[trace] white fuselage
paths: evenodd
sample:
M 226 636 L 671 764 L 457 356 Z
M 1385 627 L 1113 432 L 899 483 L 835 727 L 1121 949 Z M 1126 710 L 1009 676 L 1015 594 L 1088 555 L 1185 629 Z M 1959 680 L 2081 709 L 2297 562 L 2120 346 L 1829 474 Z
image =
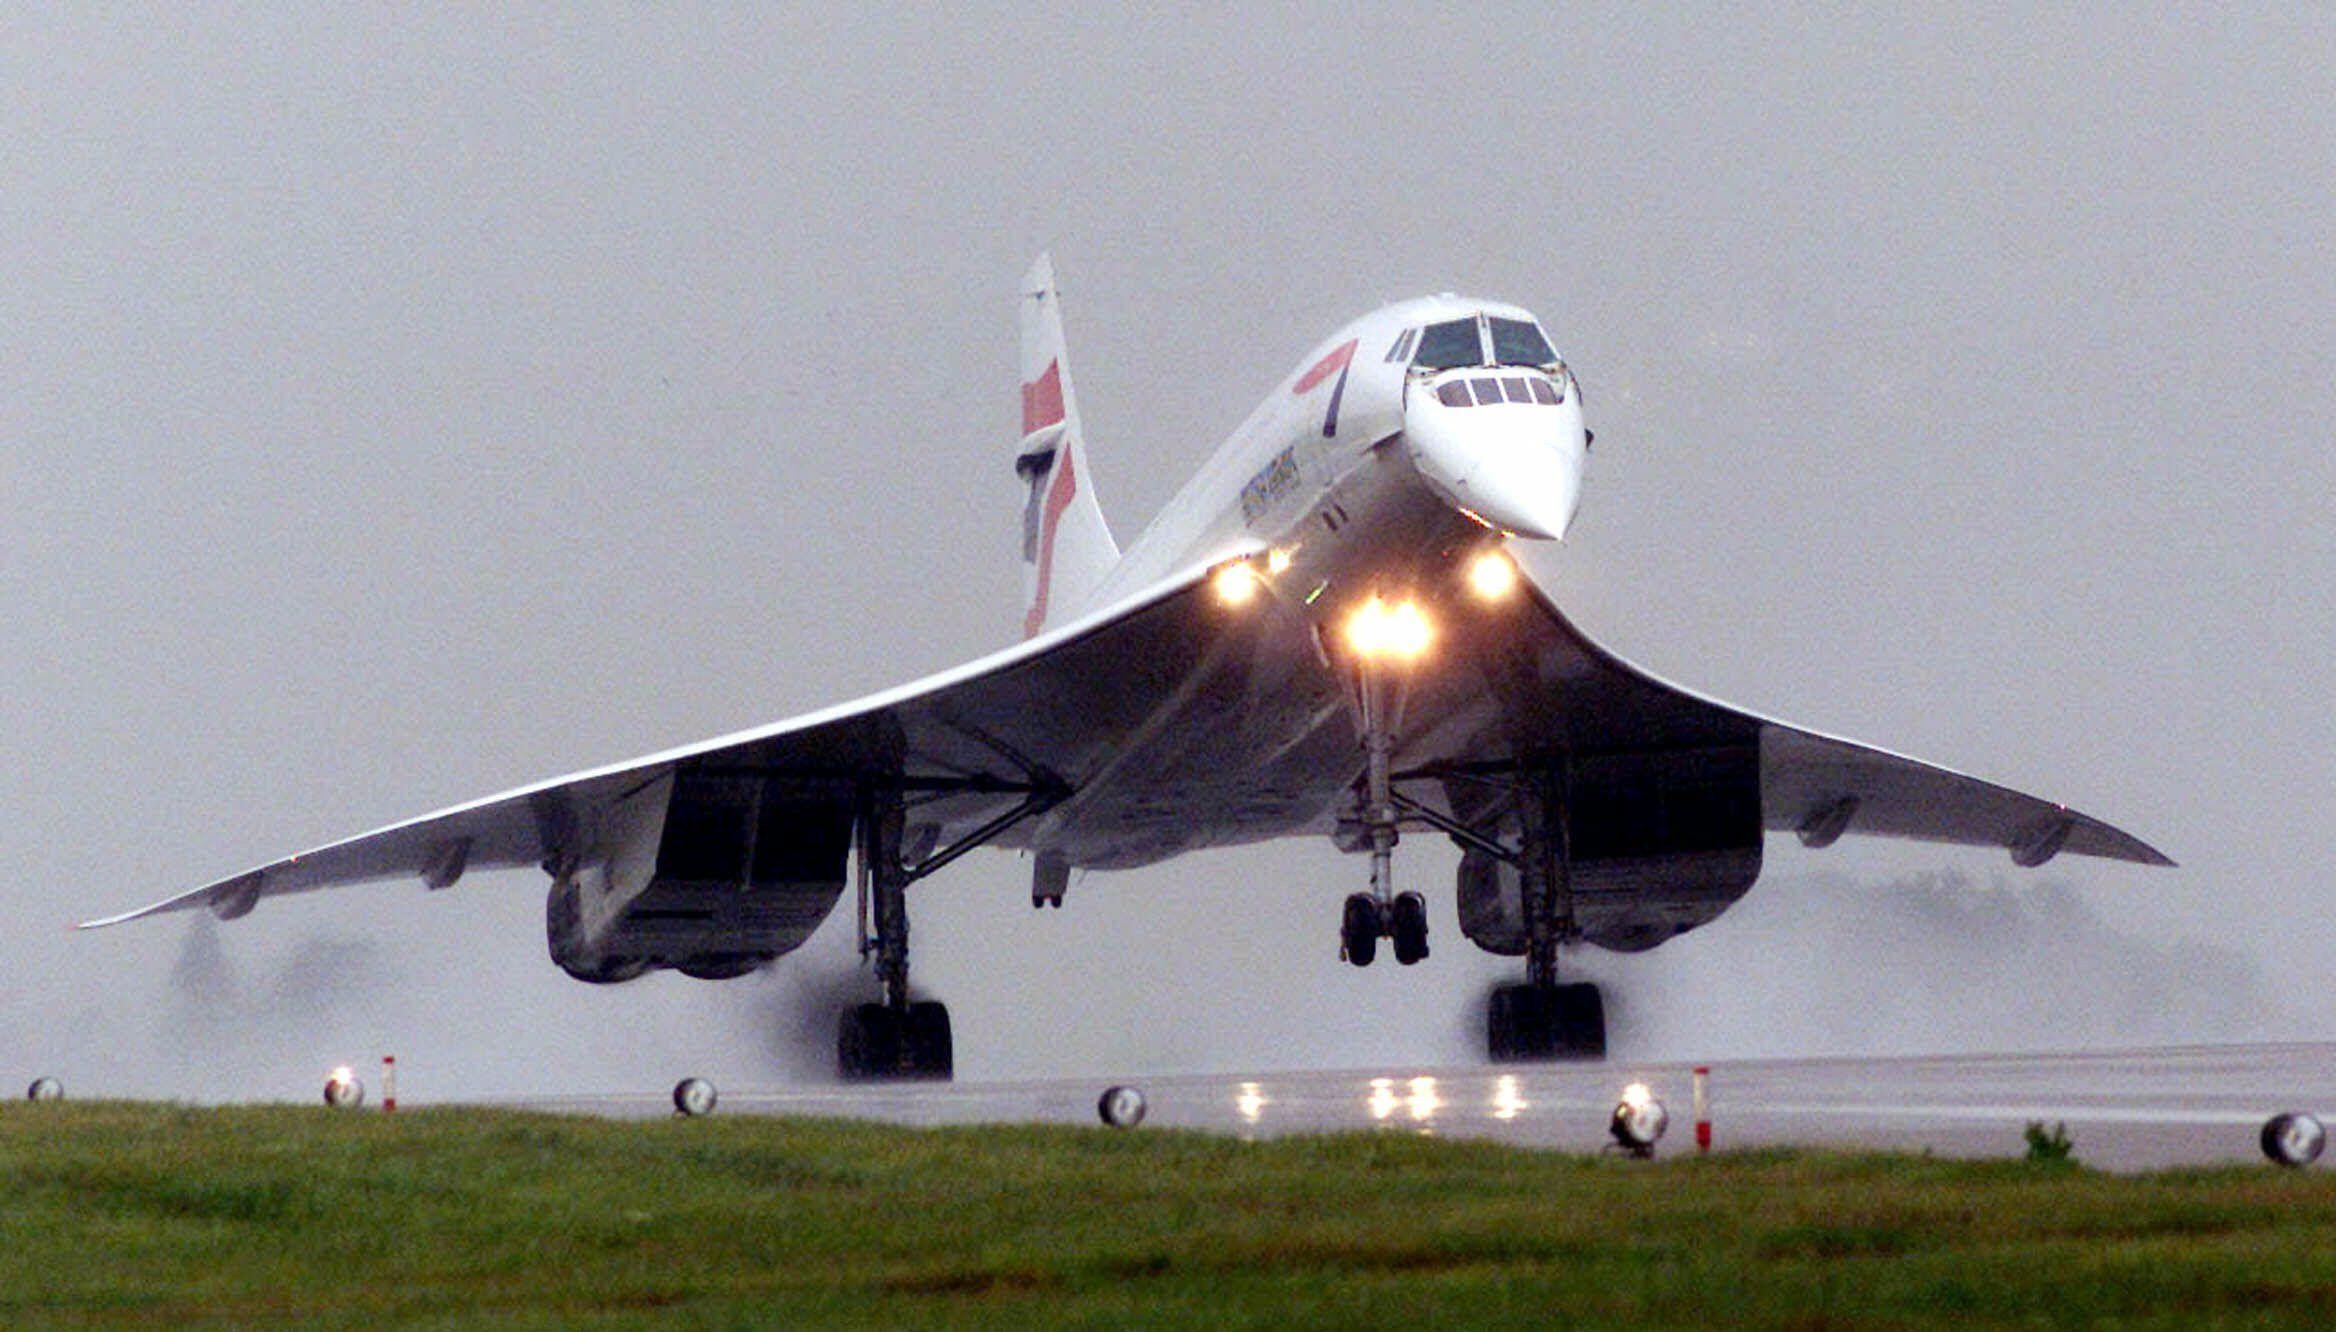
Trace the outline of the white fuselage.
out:
M 1578 388 L 1552 351 L 1541 363 L 1500 366 L 1489 336 L 1476 365 L 1417 365 L 1424 330 L 1481 317 L 1533 325 L 1532 315 L 1511 305 L 1443 296 L 1392 304 L 1356 320 L 1324 339 L 1249 415 L 1144 531 L 1090 598 L 1090 606 L 1104 606 L 1182 569 L 1263 550 L 1274 552 L 1273 576 L 1285 592 L 1329 613 L 1377 585 L 1404 583 L 1502 536 L 1562 537 L 1578 501 L 1588 445 Z M 1477 404 L 1468 382 L 1506 383 L 1517 401 Z

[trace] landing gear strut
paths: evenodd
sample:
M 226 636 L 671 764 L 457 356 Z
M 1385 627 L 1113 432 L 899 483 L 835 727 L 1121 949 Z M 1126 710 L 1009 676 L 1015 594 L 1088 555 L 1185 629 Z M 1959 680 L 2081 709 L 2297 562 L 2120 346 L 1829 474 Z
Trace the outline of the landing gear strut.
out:
M 906 810 L 899 800 L 864 800 L 857 826 L 859 891 L 863 915 L 862 954 L 871 955 L 882 992 L 882 1001 L 848 1007 L 840 1017 L 838 1040 L 838 1073 L 846 1081 L 892 1078 L 950 1079 L 953 1073 L 953 1042 L 947 1009 L 936 1001 L 911 1001 L 909 987 L 909 925 L 904 896 L 910 877 L 900 852 Z M 872 936 L 864 928 L 871 912 L 874 926 Z
M 1400 836 L 1391 769 L 1393 744 L 1392 693 L 1385 669 L 1375 656 L 1364 654 L 1356 662 L 1357 709 L 1366 761 L 1361 804 L 1361 821 L 1365 846 L 1371 855 L 1371 890 L 1347 898 L 1341 921 L 1341 957 L 1355 966 L 1368 966 L 1375 960 L 1379 938 L 1391 939 L 1398 964 L 1411 966 L 1429 956 L 1427 913 L 1424 898 L 1416 892 L 1394 892 L 1391 856 Z
M 1580 941 L 1570 877 L 1570 801 L 1562 765 L 1556 772 L 1534 772 L 1521 801 L 1522 838 L 1518 864 L 1527 929 L 1527 981 L 1521 985 L 1503 985 L 1493 992 L 1487 1015 L 1487 1055 L 1494 1062 L 1603 1059 L 1607 1050 L 1603 1000 L 1596 984 L 1559 982 L 1558 947 Z
M 845 1080 L 913 1079 L 948 1080 L 953 1076 L 953 1036 L 945 1005 L 911 998 L 907 887 L 1016 824 L 1058 803 L 1068 792 L 1058 786 L 960 782 L 868 788 L 862 791 L 854 821 L 862 955 L 871 959 L 881 990 L 880 1001 L 845 1008 L 838 1025 L 838 1074 Z M 907 792 L 911 787 L 929 792 L 1019 792 L 1019 803 L 937 851 L 930 824 L 914 849 L 907 846 Z

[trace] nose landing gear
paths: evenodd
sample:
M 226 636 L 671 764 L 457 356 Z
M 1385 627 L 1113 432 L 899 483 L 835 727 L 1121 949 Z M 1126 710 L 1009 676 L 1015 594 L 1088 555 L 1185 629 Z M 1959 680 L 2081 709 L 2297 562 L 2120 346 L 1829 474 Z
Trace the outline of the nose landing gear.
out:
M 1397 963 L 1409 967 L 1429 956 L 1427 915 L 1424 898 L 1418 893 L 1393 891 L 1392 853 L 1400 837 L 1391 768 L 1393 743 L 1390 688 L 1386 672 L 1375 657 L 1365 654 L 1356 663 L 1356 696 L 1366 762 L 1361 803 L 1363 841 L 1372 858 L 1371 892 L 1353 894 L 1346 900 L 1341 925 L 1341 958 L 1356 966 L 1368 966 L 1375 960 L 1379 938 L 1390 938 Z
M 1428 927 L 1425 901 L 1421 894 L 1407 891 L 1394 896 L 1389 907 L 1382 908 L 1378 899 L 1368 893 L 1354 893 L 1346 900 L 1340 931 L 1342 959 L 1356 966 L 1368 966 L 1376 959 L 1378 939 L 1390 939 L 1395 960 L 1406 967 L 1415 964 L 1429 956 Z

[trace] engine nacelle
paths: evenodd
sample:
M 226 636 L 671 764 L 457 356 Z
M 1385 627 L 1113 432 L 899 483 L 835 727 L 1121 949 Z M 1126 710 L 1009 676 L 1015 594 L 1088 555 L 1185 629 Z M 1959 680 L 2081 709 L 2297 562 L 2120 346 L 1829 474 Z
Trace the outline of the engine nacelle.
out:
M 1521 877 L 1516 867 L 1484 851 L 1470 848 L 1464 852 L 1457 877 L 1458 918 L 1462 934 L 1485 951 L 1502 956 L 1522 956 L 1528 948 L 1528 929 L 1522 900 Z
M 671 770 L 600 811 L 589 838 L 577 837 L 592 853 L 557 868 L 547 907 L 547 947 L 555 963 L 573 977 L 598 984 L 628 980 L 650 969 L 675 968 L 706 980 L 742 976 L 801 945 L 834 908 L 844 885 L 854 817 L 848 792 L 751 775 L 702 772 L 685 767 Z
M 1726 747 L 1703 750 L 1577 757 L 1563 788 L 1571 807 L 1546 811 L 1549 826 L 1567 826 L 1571 860 L 1561 871 L 1582 940 L 1616 951 L 1644 951 L 1715 918 L 1748 891 L 1759 874 L 1763 835 L 1757 747 Z M 1518 866 L 1476 847 L 1465 849 L 1456 880 L 1462 934 L 1486 951 L 1505 956 L 1523 955 L 1530 942 Z M 1504 839 L 1513 845 L 1518 819 L 1514 803 L 1471 803 L 1466 790 L 1449 787 L 1455 810 L 1474 823 L 1504 826 Z

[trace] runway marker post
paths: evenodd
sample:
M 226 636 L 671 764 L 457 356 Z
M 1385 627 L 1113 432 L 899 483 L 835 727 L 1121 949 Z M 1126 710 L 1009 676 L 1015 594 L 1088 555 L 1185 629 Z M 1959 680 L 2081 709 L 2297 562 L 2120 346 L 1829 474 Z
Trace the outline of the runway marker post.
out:
M 1708 1080 L 1710 1070 L 1708 1066 L 1696 1066 L 1693 1070 L 1693 1086 L 1692 1095 L 1695 1143 L 1698 1154 L 1707 1154 L 1711 1148 L 1712 1134 L 1709 1111 Z
M 383 1113 L 394 1113 L 397 1108 L 396 1081 L 396 1057 L 392 1054 L 383 1055 Z

